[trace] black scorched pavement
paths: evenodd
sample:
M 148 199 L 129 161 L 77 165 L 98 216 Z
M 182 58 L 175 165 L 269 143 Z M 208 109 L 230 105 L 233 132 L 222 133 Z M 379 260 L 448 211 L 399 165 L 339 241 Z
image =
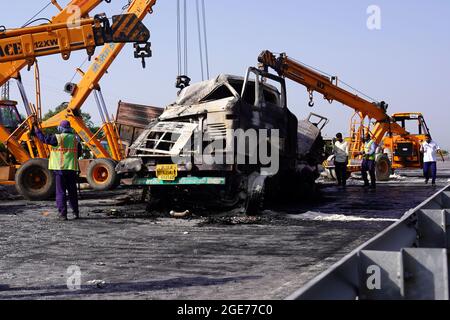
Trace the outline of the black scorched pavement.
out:
M 188 220 L 177 220 L 160 217 L 148 217 L 142 205 L 126 203 L 118 206 L 117 196 L 123 195 L 126 191 L 102 194 L 99 200 L 96 193 L 83 193 L 82 208 L 83 220 L 64 223 L 55 220 L 54 206 L 52 202 L 30 203 L 19 200 L 0 202 L 0 299 L 283 299 L 361 244 L 388 226 L 392 221 L 382 219 L 399 218 L 408 209 L 420 203 L 436 191 L 424 185 L 417 172 L 411 172 L 407 178 L 381 185 L 375 193 L 364 193 L 358 185 L 350 186 L 344 194 L 332 186 L 324 186 L 324 200 L 315 204 L 296 206 L 281 206 L 266 211 L 264 216 L 258 219 L 236 218 L 230 213 L 212 218 L 195 217 Z M 68 270 L 69 266 L 79 266 L 81 273 L 81 290 L 71 292 L 67 287 Z M 301 213 L 315 211 L 318 217 L 336 213 L 343 219 L 317 220 L 303 220 Z M 447 172 L 441 171 L 440 186 L 448 182 Z M 345 220 L 346 215 L 365 218 L 360 220 Z M 105 281 L 104 285 L 91 284 L 93 280 Z M 373 221 L 363 219 L 372 217 L 383 218 Z M 370 206 L 365 206 L 365 199 L 370 199 Z

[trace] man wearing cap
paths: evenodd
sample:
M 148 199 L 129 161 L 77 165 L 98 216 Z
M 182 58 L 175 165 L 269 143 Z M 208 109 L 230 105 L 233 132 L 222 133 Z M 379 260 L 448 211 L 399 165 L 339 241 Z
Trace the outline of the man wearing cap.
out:
M 79 219 L 79 212 L 77 188 L 77 180 L 79 168 L 78 159 L 82 152 L 82 148 L 78 137 L 74 134 L 69 121 L 63 120 L 58 128 L 58 134 L 45 135 L 36 127 L 35 132 L 39 140 L 46 144 L 52 146 L 49 161 L 49 170 L 54 172 L 56 183 L 56 202 L 61 220 L 68 220 L 67 215 L 67 192 L 69 202 L 76 220 Z
M 376 148 L 377 150 L 376 142 L 372 139 L 370 134 L 365 134 L 367 135 L 363 138 L 364 146 L 364 151 L 359 154 L 363 156 L 362 169 L 362 175 L 364 182 L 364 187 L 369 187 L 372 189 L 376 189 Z M 369 185 L 368 172 L 370 176 L 370 183 Z

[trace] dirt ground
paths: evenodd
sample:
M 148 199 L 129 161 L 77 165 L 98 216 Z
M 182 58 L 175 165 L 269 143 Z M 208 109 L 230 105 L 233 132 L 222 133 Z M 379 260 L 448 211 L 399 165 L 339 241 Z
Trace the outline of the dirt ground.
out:
M 259 218 L 247 218 L 235 211 L 201 217 L 194 215 L 187 219 L 180 220 L 169 218 L 169 211 L 149 215 L 145 210 L 145 205 L 133 200 L 139 198 L 139 193 L 124 189 L 100 194 L 90 191 L 83 191 L 81 203 L 83 220 L 63 222 L 57 220 L 53 202 L 32 203 L 15 198 L 12 191 L 0 201 L 0 299 L 244 299 L 283 299 L 357 247 L 387 227 L 407 211 L 435 193 L 437 189 L 425 185 L 419 171 L 406 171 L 395 177 L 391 182 L 380 184 L 376 192 L 364 191 L 361 187 L 361 181 L 353 179 L 346 191 L 340 190 L 329 182 L 321 181 L 321 199 L 305 204 L 274 204 Z M 81 273 L 81 288 L 73 291 L 68 289 L 67 282 L 74 274 L 70 266 L 77 266 Z M 450 164 L 440 164 L 439 189 L 450 182 Z M 2 188 L 0 192 L 5 195 L 7 190 Z

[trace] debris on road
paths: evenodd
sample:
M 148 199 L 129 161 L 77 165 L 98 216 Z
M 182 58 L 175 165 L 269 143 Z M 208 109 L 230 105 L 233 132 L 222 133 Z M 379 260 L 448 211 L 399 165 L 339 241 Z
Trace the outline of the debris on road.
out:
M 90 280 L 92 281 L 88 281 L 87 284 L 93 286 L 98 287 L 96 288 L 102 289 L 106 286 L 106 282 L 102 280 Z
M 199 226 L 214 225 L 227 225 L 231 226 L 240 225 L 249 225 L 266 224 L 270 222 L 271 218 L 267 216 L 247 216 L 241 215 L 243 216 L 223 216 L 219 217 L 215 216 L 206 217 L 203 222 L 200 223 Z
M 181 219 L 189 217 L 191 214 L 189 210 L 185 210 L 187 211 L 181 212 L 171 211 L 170 214 L 171 217 L 177 219 Z

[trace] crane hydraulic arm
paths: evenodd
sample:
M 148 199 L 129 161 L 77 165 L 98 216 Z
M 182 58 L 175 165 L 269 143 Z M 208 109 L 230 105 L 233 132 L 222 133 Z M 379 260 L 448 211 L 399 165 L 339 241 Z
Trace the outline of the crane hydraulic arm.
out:
M 52 23 L 57 23 L 66 22 L 73 18 L 75 13 L 79 15 L 79 18 L 84 18 L 88 17 L 89 12 L 91 11 L 100 4 L 104 1 L 107 3 L 111 3 L 111 0 L 73 0 L 64 8 L 63 8 L 58 4 L 57 0 L 51 0 L 52 4 L 60 11 L 57 16 L 53 17 Z
M 114 42 L 122 44 L 129 42 L 140 43 L 147 43 L 150 33 L 139 17 L 132 13 L 114 16 L 112 26 L 105 16 L 97 16 L 91 19 L 83 19 L 74 23 L 81 27 L 71 27 L 64 23 L 49 24 L 42 26 L 10 30 L 0 33 L 0 62 L 17 60 L 28 59 L 28 64 L 34 63 L 35 57 L 63 53 L 63 58 L 67 58 L 71 51 L 86 48 L 88 51 L 88 55 L 92 55 L 95 47 Z M 20 144 L 21 141 L 30 141 L 29 134 L 23 125 L 12 134 L 0 124 L 0 142 L 6 145 L 9 151 L 20 164 L 29 160 L 30 156 Z M 0 71 L 5 67 L 6 63 L 0 63 Z M 28 127 L 32 127 L 32 123 L 27 121 Z M 32 112 L 27 112 L 29 118 Z M 17 78 L 20 79 L 20 75 L 16 74 Z M 26 104 L 25 109 L 30 107 Z
M 108 18 L 102 15 L 98 15 L 93 18 L 85 19 L 74 21 L 73 27 L 64 23 L 51 24 L 32 27 L 0 31 L 0 63 L 17 60 L 26 59 L 31 65 L 37 57 L 61 53 L 64 60 L 68 59 L 72 51 L 86 49 L 89 57 L 93 55 L 96 47 L 102 46 L 106 43 L 123 43 L 127 42 L 144 43 L 149 39 L 149 31 L 136 16 L 132 14 L 113 16 L 113 24 L 110 25 Z M 133 23 L 134 27 L 133 32 L 125 33 L 120 31 L 126 28 L 128 23 Z
M 80 116 L 79 111 L 93 90 L 99 91 L 99 82 L 125 46 L 122 42 L 118 44 L 109 44 L 105 45 L 101 52 L 95 59 L 78 84 L 69 85 L 71 89 L 72 98 L 66 110 L 63 111 L 46 121 L 42 123 L 42 128 L 49 128 L 58 126 L 62 120 L 69 120 L 76 131 L 93 153 L 96 158 L 110 158 L 111 156 L 107 150 L 102 146 L 100 142 L 90 130 L 86 126 Z M 135 15 L 138 20 L 143 20 L 147 14 L 151 14 L 154 5 L 156 4 L 156 0 L 135 0 L 129 5 L 127 13 Z M 147 43 L 143 48 L 135 44 L 135 57 L 140 58 L 151 57 L 150 43 Z M 124 32 L 131 32 L 134 28 L 134 23 L 128 23 Z M 113 142 L 112 134 L 107 134 L 108 141 L 110 146 L 117 144 Z M 114 160 L 120 160 L 119 152 L 112 152 Z M 95 93 L 97 98 L 97 91 Z
M 73 22 L 74 17 L 79 18 L 87 18 L 90 11 L 91 11 L 105 0 L 73 0 L 64 8 L 60 7 L 56 0 L 52 0 L 52 2 L 60 11 L 57 15 L 52 18 L 50 24 L 66 23 L 72 20 Z M 18 78 L 19 73 L 24 67 L 29 66 L 30 60 L 16 60 L 0 64 L 0 86 L 4 84 L 12 78 Z M 75 17 L 74 13 L 78 13 L 79 17 Z M 106 0 L 107 4 L 111 0 Z
M 387 113 L 387 106 L 384 102 L 380 103 L 376 103 L 368 101 L 338 86 L 338 80 L 334 77 L 330 78 L 319 73 L 307 67 L 283 54 L 277 57 L 271 51 L 263 51 L 259 56 L 258 60 L 266 69 L 270 67 L 276 71 L 280 76 L 287 78 L 306 87 L 310 95 L 311 99 L 310 106 L 314 106 L 312 99 L 314 91 L 322 94 L 325 99 L 330 102 L 337 101 L 353 109 L 360 114 L 361 118 L 368 118 L 376 120 L 377 122 L 372 133 L 377 143 L 380 143 L 387 132 L 394 133 L 400 135 L 408 135 L 408 132 L 402 127 L 393 121 Z

